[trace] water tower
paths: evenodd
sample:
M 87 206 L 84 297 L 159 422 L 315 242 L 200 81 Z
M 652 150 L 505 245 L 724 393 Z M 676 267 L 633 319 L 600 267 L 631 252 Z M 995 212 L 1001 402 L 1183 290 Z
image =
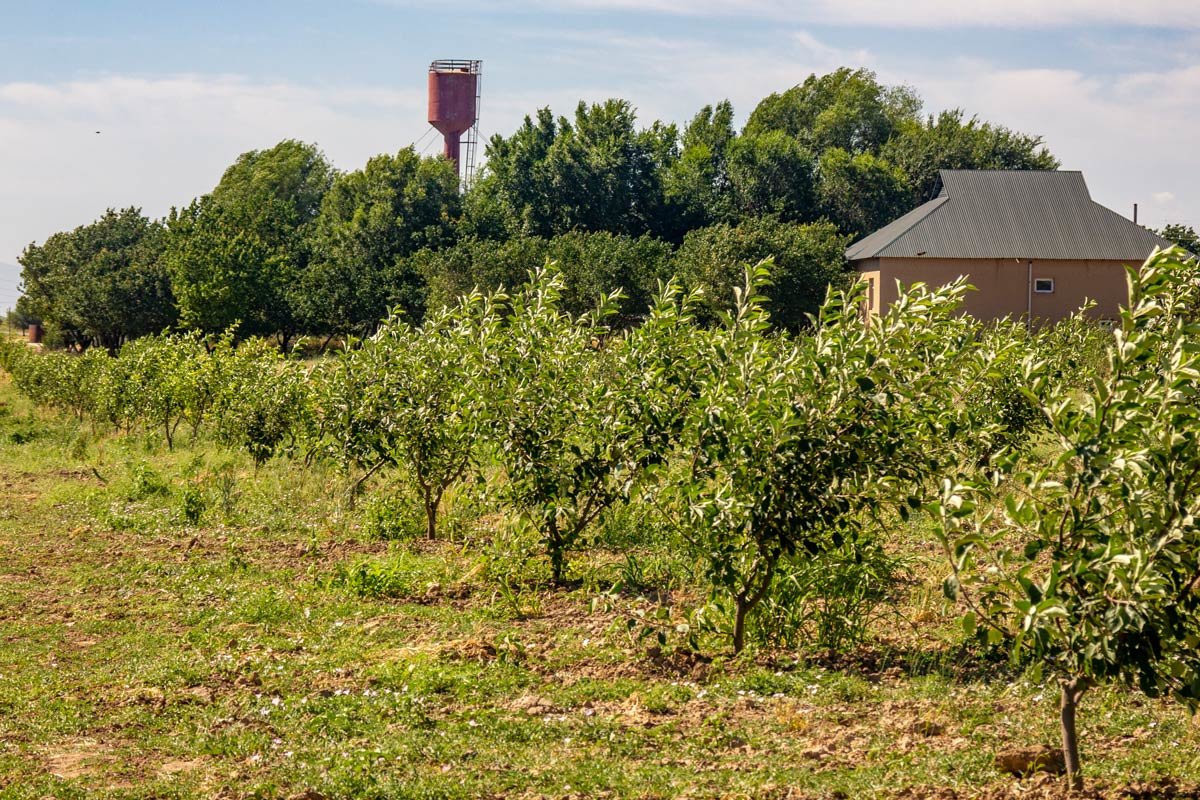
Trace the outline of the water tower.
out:
M 431 125 L 444 136 L 444 156 L 453 161 L 465 186 L 473 176 L 478 138 L 477 125 L 481 86 L 481 60 L 436 60 L 430 64 L 428 80 L 428 118 Z

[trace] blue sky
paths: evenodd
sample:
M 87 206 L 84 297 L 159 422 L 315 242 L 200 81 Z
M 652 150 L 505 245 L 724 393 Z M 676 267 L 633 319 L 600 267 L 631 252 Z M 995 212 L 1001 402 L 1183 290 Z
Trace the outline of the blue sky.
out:
M 0 263 L 15 263 L 25 244 L 96 218 L 108 206 L 136 205 L 155 217 L 211 188 L 238 153 L 290 137 L 318 143 L 341 169 L 354 169 L 375 153 L 400 149 L 426 133 L 423 91 L 426 66 L 434 58 L 481 58 L 484 62 L 482 133 L 510 132 L 524 115 L 544 105 L 568 113 L 577 100 L 620 96 L 632 102 L 646 124 L 657 117 L 682 123 L 704 104 L 729 97 L 742 120 L 760 97 L 841 65 L 869 67 L 886 83 L 908 83 L 922 95 L 930 112 L 952 107 L 1043 137 L 1068 168 L 1083 170 L 1095 199 L 1125 214 L 1138 201 L 1144 222 L 1200 224 L 1200 164 L 1193 139 L 1200 123 L 1200 5 L 1196 0 L 905 0 L 544 0 L 429 2 L 394 0 L 190 2 L 19 2 L 0 0 Z M 0 309 L 16 297 L 12 278 L 0 267 Z

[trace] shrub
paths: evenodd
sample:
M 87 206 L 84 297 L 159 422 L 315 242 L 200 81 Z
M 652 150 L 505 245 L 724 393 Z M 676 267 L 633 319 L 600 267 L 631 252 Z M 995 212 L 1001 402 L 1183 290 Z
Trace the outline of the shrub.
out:
M 426 517 L 426 535 L 431 539 L 436 537 L 438 515 L 445 492 L 463 478 L 472 464 L 489 399 L 489 378 L 483 356 L 489 349 L 501 321 L 493 300 L 472 292 L 456 307 L 437 311 L 418 328 L 394 315 L 374 336 L 341 357 L 345 364 L 331 376 L 348 381 L 346 390 L 338 395 L 340 413 L 331 414 L 333 436 L 348 442 L 342 448 L 357 459 L 369 459 L 372 469 L 391 464 L 401 468 L 417 493 Z
M 808 644 L 820 650 L 836 653 L 862 643 L 887 603 L 893 598 L 893 591 L 906 570 L 905 559 L 889 552 L 878 542 L 865 536 L 838 548 L 813 556 L 802 554 L 784 560 L 779 567 L 774 586 L 750 620 L 761 640 L 778 646 L 791 647 Z

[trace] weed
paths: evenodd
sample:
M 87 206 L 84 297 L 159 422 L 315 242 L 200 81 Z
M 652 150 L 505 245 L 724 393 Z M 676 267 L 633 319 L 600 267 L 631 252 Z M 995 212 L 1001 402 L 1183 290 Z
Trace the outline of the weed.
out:
M 387 541 L 415 539 L 424 533 L 426 521 L 418 505 L 402 497 L 392 495 L 372 498 L 365 506 L 362 513 L 364 534 L 372 539 Z
M 868 540 L 854 542 L 814 557 L 800 556 L 783 562 L 774 588 L 752 616 L 754 631 L 762 641 L 793 648 L 803 642 L 823 651 L 843 652 L 864 642 L 880 612 L 884 609 L 907 566 L 905 559 L 890 553 L 877 542 Z
M 131 501 L 138 501 L 157 496 L 166 496 L 170 494 L 170 486 L 149 464 L 143 461 L 128 464 L 125 497 Z
M 232 521 L 236 515 L 238 502 L 241 496 L 236 469 L 232 462 L 226 462 L 216 469 L 211 478 L 212 483 L 217 493 L 220 510 L 226 522 Z
M 202 490 L 194 484 L 190 483 L 180 492 L 181 510 L 182 516 L 186 523 L 193 526 L 198 524 L 206 508 L 206 501 Z
M 412 600 L 423 598 L 431 589 L 451 577 L 444 562 L 436 558 L 417 555 L 408 551 L 396 549 L 383 558 L 361 560 L 349 566 L 339 566 L 333 580 L 334 585 L 341 586 L 356 596 L 371 598 L 400 598 Z

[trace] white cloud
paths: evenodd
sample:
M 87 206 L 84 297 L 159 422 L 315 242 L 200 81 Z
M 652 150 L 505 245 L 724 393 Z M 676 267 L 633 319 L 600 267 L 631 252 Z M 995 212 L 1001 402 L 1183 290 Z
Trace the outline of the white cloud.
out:
M 820 0 L 811 6 L 812 20 L 830 24 L 886 27 L 943 28 L 972 26 L 1015 28 L 1057 27 L 1084 25 L 1105 25 L 1183 27 L 1200 27 L 1200 6 L 1192 0 L 1057 0 L 907 0 Z
M 1200 125 L 1200 107 L 1193 99 L 1200 95 L 1200 66 L 1103 78 L 1071 70 L 1042 69 L 1030 70 L 1002 69 L 991 63 L 962 60 L 925 73 L 906 71 L 903 76 L 922 93 L 931 108 L 963 107 L 967 112 L 1027 133 L 1040 134 L 1065 168 L 1082 170 L 1095 200 L 1128 216 L 1135 201 L 1142 205 L 1139 221 L 1156 227 L 1168 222 L 1200 221 L 1200 164 L 1190 157 L 1194 149 L 1194 132 Z M 881 68 L 881 79 L 895 79 L 894 73 Z
M 521 32 L 522 41 L 558 66 L 579 85 L 574 86 L 490 93 L 485 83 L 484 98 L 484 124 L 491 128 L 494 107 L 522 115 L 549 104 L 556 113 L 570 114 L 579 98 L 592 101 L 613 97 L 627 98 L 638 108 L 639 118 L 646 122 L 656 119 L 685 123 L 701 106 L 729 98 L 742 120 L 765 95 L 795 86 L 813 73 L 821 74 L 845 65 L 860 66 L 874 59 L 868 49 L 847 49 L 831 46 L 805 30 L 790 31 L 773 42 L 737 47 L 700 38 L 673 37 L 600 29 L 586 31 L 546 29 Z
M 406 92 L 368 87 L 308 87 L 285 83 L 258 83 L 231 76 L 186 75 L 158 78 L 110 76 L 59 83 L 0 83 L 0 152 L 21 156 L 7 159 L 0 187 L 0 261 L 14 260 L 27 243 L 95 219 L 106 207 L 139 206 L 154 217 L 213 188 L 225 167 L 245 150 L 268 147 L 287 137 L 319 143 L 336 164 L 354 169 L 375 153 L 397 150 L 418 138 L 426 129 L 421 88 Z
M 1139 27 L 1200 28 L 1200 5 L 1193 0 L 993 0 L 809 0 L 603 0 L 522 0 L 514 5 L 547 11 L 656 13 L 669 15 L 776 19 L 798 24 L 914 28 L 997 27 L 1017 29 L 1090 25 L 1113 25 Z M 476 0 L 472 6 L 490 11 L 510 11 L 515 3 L 501 0 Z M 429 0 L 376 0 L 385 5 L 432 7 Z

